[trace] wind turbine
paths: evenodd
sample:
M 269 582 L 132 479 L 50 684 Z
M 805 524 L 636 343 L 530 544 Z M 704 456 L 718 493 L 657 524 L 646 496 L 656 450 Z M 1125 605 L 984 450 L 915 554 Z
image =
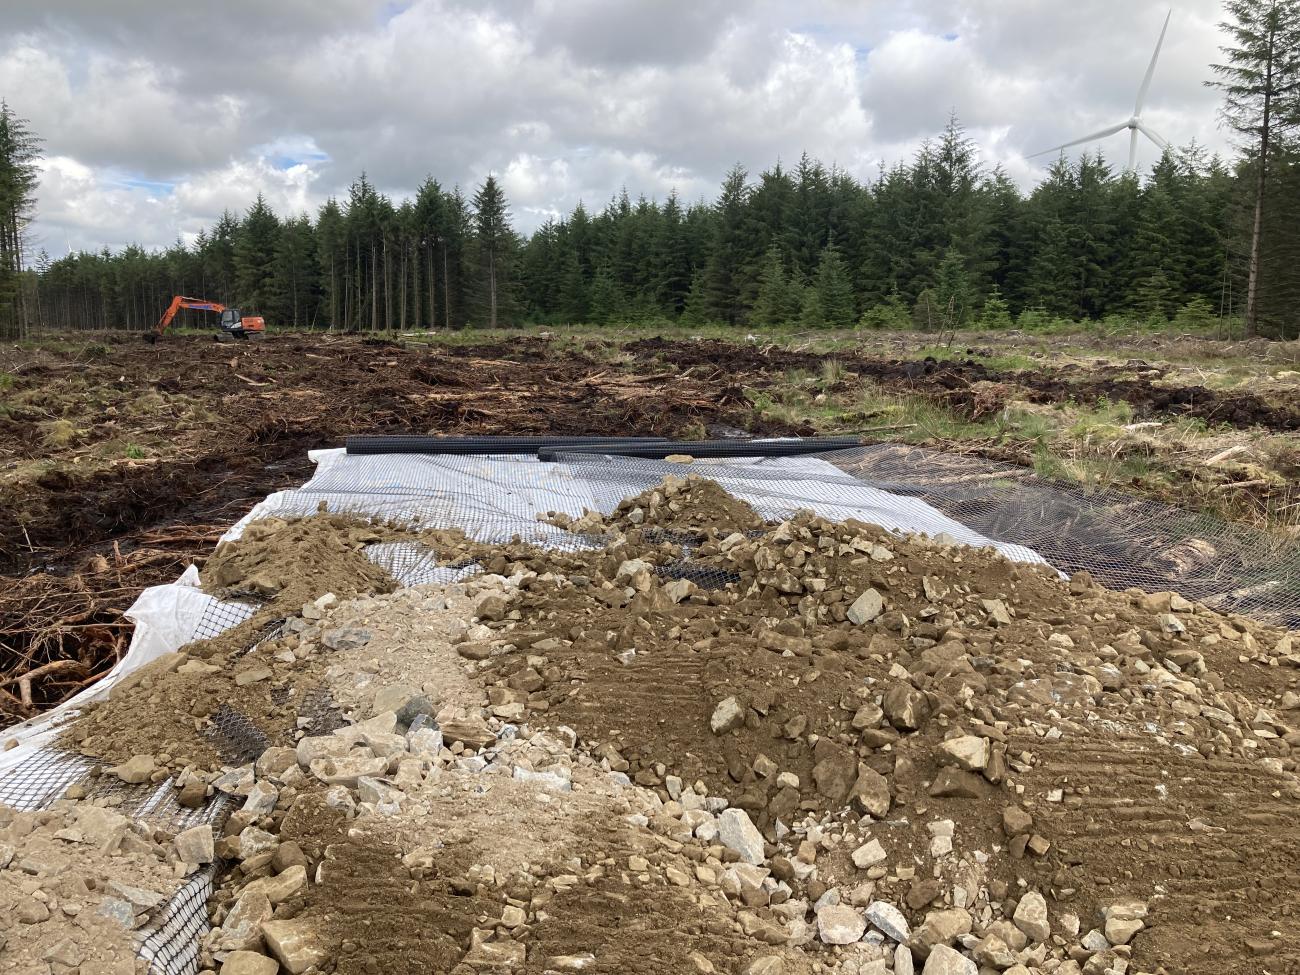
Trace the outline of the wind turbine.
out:
M 1163 151 L 1170 143 L 1142 121 L 1141 114 L 1172 12 L 1172 8 L 1167 14 L 1154 51 L 1137 95 L 1134 111 L 1130 118 L 1121 123 L 1055 147 L 1032 154 L 1029 158 L 1056 152 L 1070 147 L 1103 139 L 1126 129 L 1130 130 L 1130 144 L 1127 171 L 1136 173 L 1136 160 L 1139 131 Z

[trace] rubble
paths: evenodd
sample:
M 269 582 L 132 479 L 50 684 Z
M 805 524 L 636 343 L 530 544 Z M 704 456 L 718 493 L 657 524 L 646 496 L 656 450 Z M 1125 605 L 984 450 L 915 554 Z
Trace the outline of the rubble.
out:
M 1253 700 L 1221 650 L 1281 641 L 1200 607 L 1107 591 L 944 540 L 894 536 L 867 524 L 829 522 L 804 512 L 768 525 L 713 484 L 673 477 L 612 513 L 559 521 L 609 547 L 550 552 L 436 532 L 423 539 L 448 566 L 476 562 L 486 571 L 466 581 L 340 598 L 302 592 L 282 636 L 240 658 L 239 671 L 271 670 L 239 691 L 260 696 L 267 684 L 292 703 L 323 687 L 333 708 L 326 721 L 306 708 L 267 723 L 268 748 L 241 764 L 189 762 L 173 784 L 187 806 L 219 791 L 235 799 L 225 822 L 146 841 L 129 818 L 92 804 L 74 825 L 101 846 L 135 836 L 160 848 L 170 887 L 116 880 L 109 912 L 134 927 L 187 872 L 222 855 L 235 861 L 212 900 L 214 927 L 201 946 L 204 971 L 419 970 L 633 970 L 651 956 L 662 970 L 847 975 L 1154 972 L 1158 953 L 1186 959 L 1162 922 L 1182 894 L 1158 889 L 1159 863 L 1193 877 L 1252 826 L 1190 782 L 1220 769 L 1274 816 L 1296 797 L 1293 703 L 1281 690 Z M 119 782 L 158 783 L 198 748 L 178 733 L 107 768 Z M 149 677 L 154 695 L 188 687 L 202 659 L 186 650 Z M 1162 832 L 1126 835 L 1120 807 L 1146 811 Z M 39 898 L 23 915 L 42 925 L 57 915 Z M 0 878 L 22 873 L 25 854 L 16 846 Z M 42 948 L 63 959 L 72 948 L 55 939 Z M 629 903 L 647 923 L 627 924 Z M 396 932 L 420 929 L 419 944 Z

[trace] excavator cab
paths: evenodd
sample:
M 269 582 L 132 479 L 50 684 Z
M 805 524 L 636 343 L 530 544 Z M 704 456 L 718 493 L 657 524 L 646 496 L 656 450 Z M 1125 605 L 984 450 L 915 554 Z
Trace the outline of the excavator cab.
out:
M 220 331 L 214 336 L 215 340 L 221 342 L 228 341 L 236 337 L 247 337 L 243 327 L 243 320 L 239 308 L 228 307 L 221 311 L 219 321 Z
M 226 308 L 221 312 L 220 323 L 221 332 L 217 335 L 218 341 L 223 341 L 230 337 L 249 339 L 262 339 L 265 334 L 265 322 L 261 316 L 243 316 L 238 308 Z

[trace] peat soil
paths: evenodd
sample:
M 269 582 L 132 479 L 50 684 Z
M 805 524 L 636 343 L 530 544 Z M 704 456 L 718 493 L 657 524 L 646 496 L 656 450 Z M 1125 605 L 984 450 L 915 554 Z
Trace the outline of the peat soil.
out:
M 1300 431 L 1300 402 L 1280 402 L 1254 393 L 1216 390 L 1200 385 L 1161 385 L 1162 367 L 1142 362 L 1096 368 L 1070 364 L 1012 371 L 994 369 L 974 359 L 954 360 L 882 358 L 846 351 L 833 357 L 865 379 L 870 378 L 889 390 L 924 394 L 976 415 L 985 410 L 978 383 L 994 383 L 1006 386 L 1014 399 L 1040 404 L 1068 402 L 1090 403 L 1102 398 L 1127 402 L 1139 418 L 1189 417 L 1238 428 L 1261 427 L 1277 432 Z M 722 374 L 739 375 L 795 369 L 817 370 L 828 357 L 824 354 L 789 350 L 771 346 L 741 345 L 715 340 L 688 342 L 654 337 L 626 344 L 623 348 L 645 363 L 661 362 L 683 369 L 699 369 L 696 374 L 708 378 L 710 368 Z
M 174 337 L 152 346 L 125 332 L 102 344 L 0 349 L 0 372 L 9 378 L 0 393 L 0 726 L 61 702 L 108 671 L 128 646 L 131 626 L 121 615 L 142 588 L 174 579 L 187 563 L 203 560 L 226 527 L 269 493 L 304 482 L 313 473 L 307 450 L 336 446 L 352 434 L 598 434 L 707 436 L 713 427 L 777 434 L 799 433 L 756 416 L 738 386 L 685 376 L 668 366 L 632 375 L 574 352 L 555 353 L 542 341 L 519 341 L 496 350 L 403 344 L 377 339 L 282 334 L 259 344 L 217 344 L 205 338 Z M 108 458 L 96 446 L 112 441 L 144 447 Z

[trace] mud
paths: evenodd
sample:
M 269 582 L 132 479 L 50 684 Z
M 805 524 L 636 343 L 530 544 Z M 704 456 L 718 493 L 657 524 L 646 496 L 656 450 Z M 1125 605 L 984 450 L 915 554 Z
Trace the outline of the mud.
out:
M 313 471 L 305 453 L 357 433 L 735 435 L 736 431 L 782 435 L 813 434 L 810 426 L 761 420 L 749 406 L 744 389 L 780 385 L 785 369 L 819 370 L 826 356 L 752 344 L 655 338 L 577 346 L 536 336 L 468 345 L 431 346 L 347 337 L 284 335 L 253 348 L 178 337 L 151 347 L 132 336 L 52 350 L 0 351 L 0 370 L 14 378 L 0 396 L 0 724 L 30 716 L 69 697 L 114 665 L 132 631 L 120 615 L 141 588 L 173 579 L 186 563 L 207 557 L 219 531 L 272 491 L 302 483 Z M 834 356 L 854 375 L 896 390 L 922 393 L 976 418 L 995 413 L 1013 398 L 1038 403 L 1093 400 L 1103 395 L 1131 402 L 1140 416 L 1196 415 L 1214 423 L 1300 430 L 1300 405 L 1170 383 L 1142 364 L 1099 371 L 1060 366 L 1015 373 L 994 371 L 976 361 L 942 362 L 883 358 L 867 351 Z M 1271 497 L 1269 483 L 1248 480 L 1232 497 Z M 1031 459 L 991 444 L 982 451 L 1019 462 Z M 50 441 L 42 430 L 66 422 L 66 442 Z M 34 670 L 39 676 L 20 686 L 16 679 Z M 629 353 L 639 372 L 618 360 Z

